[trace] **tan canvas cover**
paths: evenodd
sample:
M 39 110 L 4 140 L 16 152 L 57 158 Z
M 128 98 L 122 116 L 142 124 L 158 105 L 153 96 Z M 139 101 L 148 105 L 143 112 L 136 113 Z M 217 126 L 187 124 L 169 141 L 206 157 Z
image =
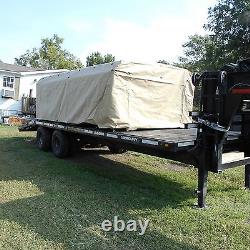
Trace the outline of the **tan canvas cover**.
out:
M 184 123 L 191 122 L 188 112 L 192 110 L 193 103 L 194 87 L 191 81 L 190 71 L 183 69 L 158 63 L 155 64 L 129 63 L 115 62 L 82 69 L 44 78 L 39 81 L 37 85 L 37 118 L 46 120 L 77 124 L 84 123 L 88 123 L 96 125 L 101 128 L 125 128 L 131 130 L 141 128 L 164 128 L 183 127 Z

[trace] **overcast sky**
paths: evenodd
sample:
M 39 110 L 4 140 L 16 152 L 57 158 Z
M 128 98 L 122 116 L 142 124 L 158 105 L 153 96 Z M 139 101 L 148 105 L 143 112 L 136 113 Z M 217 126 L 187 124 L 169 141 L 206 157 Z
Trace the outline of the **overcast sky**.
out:
M 97 51 L 104 53 L 112 53 L 119 60 L 154 62 L 160 59 L 164 59 L 170 61 L 176 60 L 182 53 L 182 49 L 181 45 L 185 42 L 188 36 L 197 33 L 203 34 L 203 25 L 206 21 L 208 7 L 213 6 L 216 0 L 117 0 L 93 0 L 89 1 L 79 0 L 42 0 L 38 1 L 26 0 L 10 0 L 1 2 L 0 43 L 0 59 L 5 62 L 14 63 L 14 58 L 21 55 L 28 49 L 35 47 L 39 47 L 41 38 L 48 37 L 55 33 L 64 38 L 64 47 L 78 57 L 85 63 L 85 58 L 90 52 Z

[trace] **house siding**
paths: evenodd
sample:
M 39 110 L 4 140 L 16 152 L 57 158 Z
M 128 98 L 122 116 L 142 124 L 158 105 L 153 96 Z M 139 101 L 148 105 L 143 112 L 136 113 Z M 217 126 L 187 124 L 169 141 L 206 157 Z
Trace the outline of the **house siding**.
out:
M 47 70 L 49 71 L 45 71 L 39 72 L 40 71 L 32 72 L 27 72 L 19 73 L 4 71 L 0 71 L 0 123 L 2 119 L 2 116 L 14 115 L 20 113 L 21 113 L 22 105 L 21 101 L 23 96 L 29 96 L 30 92 L 31 89 L 32 91 L 32 97 L 36 97 L 36 84 L 41 78 L 52 75 L 60 73 L 65 71 L 67 70 L 51 71 Z M 6 76 L 14 76 L 15 78 L 15 84 L 14 88 L 15 92 L 15 97 L 14 99 L 10 98 L 3 98 L 1 92 L 3 88 L 3 77 Z

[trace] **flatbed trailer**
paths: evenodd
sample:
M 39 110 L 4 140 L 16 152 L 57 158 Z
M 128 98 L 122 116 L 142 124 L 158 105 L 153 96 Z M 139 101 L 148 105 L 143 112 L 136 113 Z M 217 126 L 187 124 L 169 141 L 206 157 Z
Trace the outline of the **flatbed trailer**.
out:
M 200 112 L 189 112 L 195 121 L 190 124 L 185 124 L 185 128 L 165 129 L 153 129 L 130 131 L 124 131 L 112 129 L 102 129 L 89 125 L 77 125 L 37 119 L 31 124 L 20 128 L 20 131 L 26 131 L 37 130 L 37 135 L 38 147 L 43 150 L 49 150 L 51 146 L 53 153 L 58 157 L 64 157 L 68 155 L 71 147 L 76 142 L 82 145 L 105 145 L 109 147 L 111 151 L 119 153 L 128 150 L 139 152 L 146 154 L 165 158 L 192 165 L 198 168 L 198 187 L 197 191 L 198 201 L 198 207 L 202 208 L 206 207 L 205 199 L 207 192 L 207 182 L 208 172 L 219 173 L 229 168 L 245 165 L 245 187 L 250 189 L 250 72 L 235 72 L 218 71 L 214 72 L 206 72 L 199 76 L 195 75 L 192 82 L 196 85 L 200 84 L 201 89 Z M 225 156 L 231 152 L 241 152 L 241 157 L 234 159 L 229 159 Z

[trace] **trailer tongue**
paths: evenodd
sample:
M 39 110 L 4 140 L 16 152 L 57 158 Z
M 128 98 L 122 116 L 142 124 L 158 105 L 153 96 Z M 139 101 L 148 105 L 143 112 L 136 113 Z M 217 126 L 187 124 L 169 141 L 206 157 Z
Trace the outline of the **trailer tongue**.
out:
M 61 157 L 67 156 L 70 150 L 72 141 L 79 141 L 83 144 L 100 144 L 109 146 L 112 149 L 125 149 L 135 151 L 166 158 L 193 165 L 198 168 L 198 207 L 203 208 L 206 206 L 205 200 L 207 192 L 207 183 L 208 171 L 218 173 L 226 169 L 238 166 L 245 165 L 245 187 L 250 189 L 250 70 L 245 72 L 238 70 L 234 71 L 226 70 L 228 71 L 206 72 L 200 76 L 193 76 L 193 83 L 196 85 L 200 84 L 201 88 L 200 112 L 191 112 L 190 114 L 196 122 L 188 124 L 183 129 L 152 129 L 132 131 L 124 131 L 112 129 L 100 129 L 96 127 L 76 125 L 39 119 L 35 120 L 34 124 L 20 128 L 20 131 L 38 130 L 38 145 L 42 149 L 47 151 L 52 144 L 52 150 L 56 156 Z M 239 158 L 229 159 L 227 157 L 230 152 L 242 152 Z

